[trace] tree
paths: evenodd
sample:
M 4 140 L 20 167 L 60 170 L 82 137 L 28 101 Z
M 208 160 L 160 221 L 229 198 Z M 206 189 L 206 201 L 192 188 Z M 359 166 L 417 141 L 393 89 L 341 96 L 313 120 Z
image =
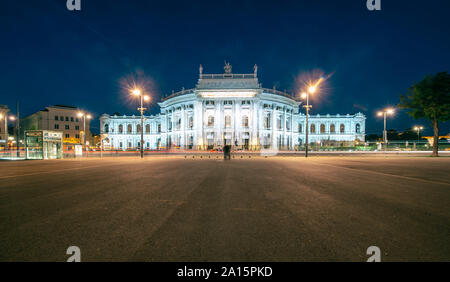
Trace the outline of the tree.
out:
M 428 75 L 421 81 L 411 86 L 406 95 L 400 94 L 400 103 L 398 107 L 408 109 L 408 114 L 415 119 L 425 118 L 430 120 L 434 131 L 433 148 L 433 156 L 438 156 L 439 126 L 439 122 L 444 122 L 450 120 L 450 75 L 446 72 L 441 72 L 434 75 Z

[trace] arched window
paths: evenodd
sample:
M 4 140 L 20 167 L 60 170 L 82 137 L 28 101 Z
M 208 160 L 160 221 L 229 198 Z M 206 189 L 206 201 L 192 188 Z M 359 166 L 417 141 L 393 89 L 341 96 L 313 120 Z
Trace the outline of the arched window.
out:
M 315 133 L 316 131 L 315 124 L 311 124 L 310 131 L 311 133 Z
M 340 124 L 340 133 L 344 133 L 345 131 L 345 125 L 344 124 Z
M 325 124 L 321 124 L 320 127 L 320 133 L 323 134 L 325 133 Z
M 193 122 L 193 118 L 191 115 L 189 118 L 189 128 L 192 129 L 193 129 L 194 121 Z
M 355 129 L 356 133 L 360 133 L 360 125 L 358 122 L 355 127 Z
M 150 133 L 150 124 L 146 124 L 146 130 L 145 128 L 146 133 Z
M 128 124 L 127 128 L 127 132 L 128 134 L 132 133 L 132 125 L 130 124 Z
M 158 124 L 158 133 L 161 133 L 161 124 Z
M 177 130 L 180 130 L 181 128 L 181 118 L 178 118 L 177 121 Z
M 231 126 L 231 117 L 230 115 L 226 115 L 225 118 L 225 128 L 230 128 Z
M 104 126 L 104 132 L 107 133 L 109 132 L 109 126 L 110 125 L 106 124 Z
M 283 129 L 282 128 L 281 116 L 277 116 L 277 129 L 279 130 Z
M 123 133 L 123 126 L 121 123 L 119 126 L 119 133 Z
M 335 133 L 335 126 L 336 125 L 332 124 L 330 126 L 330 133 Z
M 244 115 L 242 118 L 242 126 L 244 127 L 248 127 L 249 125 L 249 121 L 248 116 Z
M 265 129 L 269 129 L 271 126 L 271 114 L 269 113 L 267 113 L 266 117 L 265 115 L 264 123 L 264 127 Z
M 214 116 L 210 115 L 209 117 L 208 115 L 208 121 L 207 126 L 209 127 L 213 127 L 214 125 Z
M 141 131 L 141 126 L 139 123 L 137 126 L 137 133 L 140 133 Z
M 300 122 L 298 125 L 298 132 L 301 133 L 302 133 L 302 125 Z
M 289 116 L 286 120 L 286 130 L 288 130 L 288 132 L 291 128 L 290 129 L 291 125 L 291 119 Z
M 169 116 L 168 121 L 168 130 L 171 131 L 172 129 L 172 120 Z

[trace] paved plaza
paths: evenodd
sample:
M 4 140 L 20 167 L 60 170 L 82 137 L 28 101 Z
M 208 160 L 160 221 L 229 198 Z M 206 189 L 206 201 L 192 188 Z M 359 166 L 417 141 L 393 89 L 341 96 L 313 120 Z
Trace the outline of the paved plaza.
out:
M 82 261 L 365 261 L 368 257 L 366 251 L 369 246 L 379 246 L 382 261 L 450 261 L 450 157 L 433 158 L 425 156 L 351 156 L 275 157 L 245 156 L 226 161 L 215 156 L 153 156 L 142 159 L 130 157 L 78 160 L 27 161 L 0 161 L 0 261 L 63 261 L 67 260 L 66 249 L 70 246 L 80 247 Z

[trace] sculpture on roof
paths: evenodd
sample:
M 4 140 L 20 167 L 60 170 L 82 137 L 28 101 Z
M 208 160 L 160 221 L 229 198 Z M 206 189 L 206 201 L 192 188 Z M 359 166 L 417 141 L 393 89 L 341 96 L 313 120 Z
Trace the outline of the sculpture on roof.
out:
M 200 63 L 199 70 L 200 78 L 202 78 L 203 71 L 203 67 Z
M 257 75 L 258 67 L 255 63 L 254 68 L 254 76 L 256 79 Z
M 232 73 L 232 67 L 229 62 L 226 62 L 225 60 L 225 64 L 224 69 L 225 73 L 230 74 Z

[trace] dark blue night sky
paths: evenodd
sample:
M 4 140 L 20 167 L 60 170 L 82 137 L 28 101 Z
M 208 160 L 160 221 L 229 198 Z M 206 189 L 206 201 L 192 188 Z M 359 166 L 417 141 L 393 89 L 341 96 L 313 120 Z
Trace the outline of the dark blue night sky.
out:
M 234 73 L 252 73 L 254 64 L 259 65 L 259 77 L 264 87 L 297 92 L 295 80 L 302 73 L 317 69 L 333 75 L 327 83 L 327 90 L 313 99 L 313 113 L 330 114 L 363 112 L 367 117 L 366 133 L 381 133 L 383 123 L 374 115 L 378 109 L 398 103 L 398 95 L 405 92 L 411 84 L 420 80 L 427 74 L 450 70 L 450 48 L 449 23 L 450 1 L 433 1 L 381 0 L 382 11 L 367 11 L 366 0 L 327 1 L 323 0 L 295 1 L 200 1 L 82 0 L 82 11 L 67 11 L 66 0 L 5 0 L 0 5 L 1 67 L 0 104 L 7 104 L 14 112 L 17 98 L 21 104 L 21 116 L 30 114 L 48 105 L 59 104 L 74 105 L 92 112 L 97 118 L 103 113 L 137 114 L 136 107 L 121 90 L 119 82 L 122 77 L 140 70 L 150 77 L 154 86 L 153 101 L 158 101 L 163 94 L 195 86 L 199 64 L 203 64 L 205 73 L 222 73 L 224 60 L 230 61 Z M 403 130 L 417 124 L 425 125 L 431 135 L 431 127 L 423 121 L 413 121 L 401 110 L 388 123 L 388 127 Z M 449 123 L 442 125 L 442 133 L 450 132 Z M 158 113 L 157 104 L 153 103 L 151 113 Z M 92 127 L 98 127 L 98 121 Z

